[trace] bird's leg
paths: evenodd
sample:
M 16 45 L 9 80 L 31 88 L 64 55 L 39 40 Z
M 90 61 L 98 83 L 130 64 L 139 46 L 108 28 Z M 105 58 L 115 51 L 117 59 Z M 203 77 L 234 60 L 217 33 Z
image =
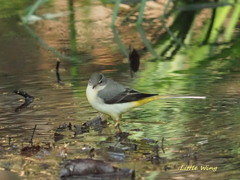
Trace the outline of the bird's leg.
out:
M 120 126 L 121 114 L 116 120 L 116 122 L 114 126 L 116 127 L 114 128 L 117 128 L 119 132 L 122 132 L 120 128 Z
M 109 117 L 110 116 L 102 113 L 98 113 L 98 116 L 100 116 L 102 120 L 108 120 Z

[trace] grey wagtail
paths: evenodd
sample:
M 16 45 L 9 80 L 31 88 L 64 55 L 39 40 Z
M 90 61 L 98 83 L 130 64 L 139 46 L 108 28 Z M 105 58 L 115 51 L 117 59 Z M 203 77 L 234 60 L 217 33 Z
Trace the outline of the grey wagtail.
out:
M 116 122 L 115 126 L 120 130 L 120 126 L 119 128 L 121 118 L 121 114 L 133 108 L 144 104 L 158 99 L 177 98 L 184 98 L 203 99 L 207 98 L 203 96 L 162 96 L 158 94 L 148 94 L 137 91 L 124 86 L 110 79 L 106 78 L 103 74 L 99 73 L 93 73 L 88 81 L 88 85 L 86 91 L 86 95 L 89 102 L 93 108 L 100 112 L 108 115 L 112 117 Z

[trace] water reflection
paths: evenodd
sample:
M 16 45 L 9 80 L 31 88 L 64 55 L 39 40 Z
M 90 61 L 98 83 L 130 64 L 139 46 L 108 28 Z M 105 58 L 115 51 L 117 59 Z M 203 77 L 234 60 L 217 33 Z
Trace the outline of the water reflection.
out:
M 28 179 L 43 179 L 48 175 L 55 180 L 58 175 L 59 163 L 62 159 L 59 152 L 65 143 L 69 143 L 68 148 L 68 158 L 87 157 L 80 149 L 88 145 L 100 151 L 105 151 L 109 144 L 116 144 L 115 131 L 113 127 L 113 121 L 109 120 L 109 124 L 100 135 L 92 129 L 86 133 L 75 136 L 73 131 L 64 131 L 62 140 L 55 142 L 54 137 L 55 129 L 65 122 L 80 125 L 95 117 L 97 113 L 90 106 L 85 97 L 85 90 L 89 76 L 94 71 L 104 71 L 106 75 L 121 83 L 147 93 L 198 95 L 207 95 L 207 100 L 161 100 L 144 105 L 124 114 L 122 125 L 123 130 L 130 133 L 127 141 L 137 146 L 137 150 L 126 151 L 126 157 L 121 163 L 115 162 L 120 167 L 132 168 L 136 169 L 137 178 L 143 177 L 151 179 L 192 178 L 213 178 L 217 179 L 238 178 L 239 152 L 239 86 L 239 38 L 221 46 L 213 46 L 212 39 L 216 39 L 216 34 L 209 35 L 209 30 L 203 33 L 198 32 L 201 25 L 196 24 L 197 28 L 190 25 L 193 21 L 191 16 L 188 26 L 184 27 L 175 20 L 170 29 L 183 42 L 190 45 L 184 48 L 173 39 L 169 38 L 169 32 L 160 30 L 159 25 L 147 27 L 143 25 L 141 29 L 136 29 L 135 25 L 110 28 L 112 10 L 101 5 L 83 4 L 73 1 L 58 3 L 54 0 L 53 8 L 72 12 L 55 20 L 43 20 L 36 24 L 23 26 L 17 23 L 16 19 L 6 22 L 2 20 L 0 42 L 1 50 L 0 73 L 0 127 L 1 145 L 0 149 L 2 156 L 0 163 L 1 169 L 11 170 Z M 33 143 L 42 145 L 51 144 L 56 148 L 47 155 L 42 152 L 30 158 L 25 158 L 19 154 L 22 146 L 29 145 L 33 129 L 37 123 L 37 128 L 33 139 Z M 140 71 L 134 79 L 130 79 L 127 58 L 128 53 L 126 49 L 130 43 L 142 53 Z M 156 165 L 146 160 L 148 155 L 152 155 L 154 142 L 159 141 L 164 137 L 164 154 L 161 150 L 159 155 L 167 160 Z M 22 98 L 12 93 L 13 89 L 24 89 L 35 97 L 35 101 L 26 108 L 19 112 L 13 110 L 23 102 Z M 189 164 L 217 166 L 219 170 L 215 173 L 209 171 L 179 171 L 180 166 Z M 56 60 L 61 59 L 60 73 L 65 85 L 58 85 L 55 72 Z M 196 15 L 198 19 L 205 19 L 217 10 L 208 9 L 205 17 L 200 13 Z M 159 55 L 167 55 L 169 50 L 171 59 L 165 61 Z M 97 153 L 95 158 L 106 159 L 105 154 Z M 213 26 L 211 21 L 206 28 L 217 29 L 220 25 Z M 96 15 L 97 11 L 105 12 L 98 20 Z M 233 34 L 224 36 L 228 42 Z M 219 11 L 229 12 L 228 8 L 224 7 Z M 12 32 L 6 32 L 2 27 L 8 27 Z M 196 35 L 186 34 L 196 29 Z M 237 21 L 231 19 L 232 28 Z M 176 27 L 184 28 L 179 31 L 174 31 Z M 231 15 L 237 12 L 238 4 Z M 206 42 L 206 45 L 192 45 Z M 45 6 L 39 13 L 46 11 Z M 151 139 L 147 143 L 142 139 Z M 152 60 L 149 54 L 153 56 Z

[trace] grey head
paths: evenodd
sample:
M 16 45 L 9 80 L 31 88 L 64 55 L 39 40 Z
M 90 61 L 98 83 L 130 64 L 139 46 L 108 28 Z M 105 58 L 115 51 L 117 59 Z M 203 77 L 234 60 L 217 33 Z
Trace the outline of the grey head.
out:
M 88 84 L 91 85 L 93 89 L 98 86 L 102 86 L 106 85 L 107 81 L 107 79 L 103 74 L 99 73 L 93 73 L 90 78 Z

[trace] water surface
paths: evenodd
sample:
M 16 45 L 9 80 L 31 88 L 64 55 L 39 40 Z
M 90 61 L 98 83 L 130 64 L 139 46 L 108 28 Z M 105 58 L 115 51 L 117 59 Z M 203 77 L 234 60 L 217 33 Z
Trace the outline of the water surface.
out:
M 235 40 L 228 45 L 210 47 L 209 45 L 201 46 L 194 45 L 184 48 L 173 57 L 167 60 L 161 57 L 157 59 L 144 49 L 144 45 L 141 40 L 141 36 L 134 26 L 121 26 L 117 28 L 118 37 L 110 27 L 112 9 L 101 5 L 74 3 L 74 17 L 68 14 L 55 19 L 50 19 L 40 21 L 32 25 L 24 25 L 19 23 L 19 19 L 12 17 L 1 19 L 0 26 L 0 50 L 0 129 L 1 147 L 0 166 L 2 170 L 12 171 L 23 179 L 47 179 L 56 179 L 59 175 L 59 165 L 62 159 L 60 152 L 64 144 L 68 144 L 67 158 L 85 158 L 89 155 L 80 150 L 87 145 L 101 151 L 107 150 L 108 144 L 116 144 L 114 121 L 108 119 L 108 125 L 100 134 L 93 130 L 85 134 L 74 136 L 74 132 L 66 130 L 61 132 L 65 137 L 59 141 L 54 140 L 55 130 L 64 123 L 76 124 L 80 125 L 99 115 L 88 103 L 85 94 L 88 79 L 92 72 L 103 72 L 106 76 L 134 89 L 148 93 L 154 93 L 178 95 L 198 95 L 207 96 L 206 100 L 188 99 L 171 99 L 152 102 L 124 114 L 121 126 L 123 131 L 130 133 L 127 142 L 136 145 L 138 149 L 125 151 L 126 158 L 122 161 L 110 161 L 108 156 L 103 153 L 96 153 L 94 158 L 109 161 L 119 167 L 136 169 L 136 179 L 181 179 L 188 178 L 195 179 L 199 178 L 204 179 L 237 179 L 239 175 L 239 138 L 240 134 L 239 111 L 240 94 L 239 85 L 239 63 L 235 63 L 240 54 L 236 50 L 240 42 Z M 130 44 L 141 52 L 141 64 L 139 72 L 131 79 L 127 59 L 117 41 L 119 37 L 126 48 Z M 51 151 L 41 152 L 29 157 L 21 155 L 21 148 L 29 144 L 35 124 L 37 128 L 33 138 L 34 145 L 49 146 L 54 147 Z M 21 89 L 35 97 L 34 102 L 19 112 L 15 112 L 16 108 L 24 102 L 24 98 L 12 92 L 17 89 Z M 56 2 L 52 2 L 50 6 L 46 6 L 40 9 L 38 13 L 42 14 L 50 11 L 55 13 L 59 11 L 68 12 L 67 5 Z M 149 160 L 149 156 L 154 155 L 154 147 L 157 143 L 160 147 L 159 154 L 162 158 L 156 163 Z M 55 64 L 60 59 L 60 73 L 63 85 L 57 83 L 55 72 Z M 184 170 L 183 166 L 194 165 L 198 170 Z M 217 169 L 201 170 L 201 166 L 207 166 Z M 209 56 L 206 52 L 211 48 L 216 50 Z M 97 17 L 94 13 L 102 11 L 101 16 Z M 198 57 L 194 57 L 194 52 L 201 53 Z M 233 64 L 226 63 L 226 58 Z M 149 37 L 153 34 L 149 31 Z M 163 146 L 161 141 L 164 137 Z

